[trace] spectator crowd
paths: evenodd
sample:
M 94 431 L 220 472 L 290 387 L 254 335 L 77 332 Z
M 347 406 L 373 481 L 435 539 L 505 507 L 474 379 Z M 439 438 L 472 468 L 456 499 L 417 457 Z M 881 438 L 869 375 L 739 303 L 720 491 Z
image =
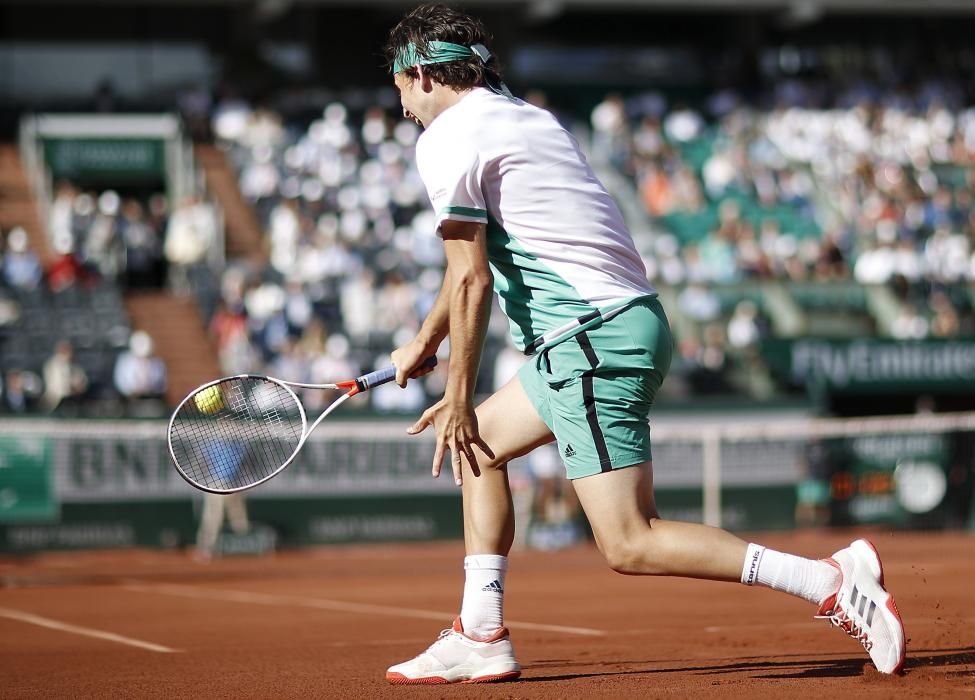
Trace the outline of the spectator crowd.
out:
M 755 349 L 775 328 L 760 298 L 746 291 L 756 283 L 784 283 L 784 287 L 871 285 L 891 290 L 898 312 L 883 331 L 898 339 L 951 338 L 975 334 L 970 286 L 975 282 L 975 110 L 951 80 L 920 80 L 909 89 L 854 79 L 829 91 L 816 84 L 784 79 L 758 101 L 725 89 L 695 104 L 674 101 L 661 93 L 609 94 L 582 120 L 591 137 L 587 145 L 595 169 L 613 169 L 629 178 L 630 188 L 614 188 L 616 197 L 629 197 L 650 224 L 637 241 L 654 285 L 672 290 L 683 323 L 675 380 L 690 394 L 739 392 L 732 369 L 756 362 Z M 240 192 L 256 214 L 263 238 L 263 258 L 225 261 L 212 251 L 223 246 L 222 222 L 214 205 L 195 195 L 171 205 L 163 193 L 140 195 L 58 184 L 47 221 L 55 262 L 43 271 L 21 228 L 5 232 L 2 261 L 3 289 L 20 291 L 0 298 L 0 330 L 16 316 L 11 300 L 43 286 L 54 293 L 100 279 L 126 289 L 163 287 L 197 296 L 224 373 L 263 372 L 298 382 L 326 382 L 384 365 L 392 349 L 413 336 L 437 296 L 444 260 L 424 188 L 413 163 L 419 127 L 400 116 L 395 92 L 383 90 L 327 100 L 312 91 L 286 95 L 272 106 L 231 97 L 207 102 L 209 125 L 200 124 L 205 110 L 192 109 L 193 128 L 212 136 L 237 174 Z M 32 406 L 52 411 L 93 389 L 82 367 L 73 370 L 71 342 L 51 343 L 49 362 L 31 371 L 5 362 L 4 404 L 9 412 Z M 152 359 L 152 338 L 128 333 L 114 341 L 111 383 L 119 400 L 163 394 L 166 369 Z M 443 389 L 444 367 L 405 391 L 387 386 L 368 397 L 373 410 L 414 411 Z M 515 360 L 500 313 L 494 313 L 478 388 L 487 391 Z

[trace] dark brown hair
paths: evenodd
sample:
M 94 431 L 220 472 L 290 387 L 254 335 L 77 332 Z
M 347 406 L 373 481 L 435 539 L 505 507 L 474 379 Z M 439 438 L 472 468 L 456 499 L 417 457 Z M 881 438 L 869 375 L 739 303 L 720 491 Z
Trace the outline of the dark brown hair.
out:
M 399 53 L 413 42 L 419 55 L 429 57 L 428 41 L 445 41 L 467 46 L 482 44 L 490 50 L 492 37 L 479 19 L 442 4 L 423 4 L 410 11 L 390 32 L 384 51 L 384 56 L 390 71 Z M 492 51 L 491 57 L 485 65 L 478 56 L 474 55 L 469 59 L 425 65 L 424 72 L 437 82 L 457 90 L 462 90 L 485 85 L 489 82 L 499 82 L 501 77 L 499 64 Z M 412 67 L 402 72 L 413 80 L 419 76 L 416 69 Z

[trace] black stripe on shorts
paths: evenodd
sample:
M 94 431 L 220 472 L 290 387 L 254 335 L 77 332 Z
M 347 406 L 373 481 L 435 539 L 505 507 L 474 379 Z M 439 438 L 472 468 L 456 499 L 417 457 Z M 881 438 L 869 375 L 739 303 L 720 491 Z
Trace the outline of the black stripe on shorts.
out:
M 586 410 L 587 419 L 593 438 L 594 445 L 599 458 L 602 472 L 613 471 L 604 436 L 597 418 L 593 383 L 595 370 L 598 363 L 597 358 L 586 333 L 583 331 L 577 334 L 576 338 L 587 359 L 590 363 L 591 369 L 583 373 L 581 378 L 582 384 L 584 405 Z

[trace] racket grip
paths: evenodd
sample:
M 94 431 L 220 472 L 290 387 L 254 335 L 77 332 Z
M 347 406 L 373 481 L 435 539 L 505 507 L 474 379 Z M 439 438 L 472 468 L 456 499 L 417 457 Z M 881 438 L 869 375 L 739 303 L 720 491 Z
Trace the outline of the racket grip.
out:
M 363 392 L 373 387 L 390 382 L 395 379 L 396 371 L 396 367 L 391 365 L 387 367 L 359 377 L 355 381 L 357 393 Z M 422 368 L 432 368 L 436 366 L 438 361 L 436 356 L 430 356 L 419 366 Z

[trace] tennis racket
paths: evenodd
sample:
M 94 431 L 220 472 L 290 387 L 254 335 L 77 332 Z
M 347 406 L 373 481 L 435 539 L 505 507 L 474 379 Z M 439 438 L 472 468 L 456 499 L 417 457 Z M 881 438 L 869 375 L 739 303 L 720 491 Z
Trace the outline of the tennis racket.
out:
M 353 379 L 332 384 L 302 384 L 265 376 L 244 374 L 223 378 L 201 385 L 182 400 L 170 419 L 168 431 L 168 446 L 177 471 L 192 486 L 210 493 L 227 494 L 255 487 L 283 471 L 295 458 L 311 432 L 331 413 L 350 398 L 371 388 L 395 380 L 396 367 L 390 366 Z M 303 405 L 292 388 L 344 391 L 309 425 Z M 433 368 L 437 363 L 436 357 L 429 357 L 420 368 Z

